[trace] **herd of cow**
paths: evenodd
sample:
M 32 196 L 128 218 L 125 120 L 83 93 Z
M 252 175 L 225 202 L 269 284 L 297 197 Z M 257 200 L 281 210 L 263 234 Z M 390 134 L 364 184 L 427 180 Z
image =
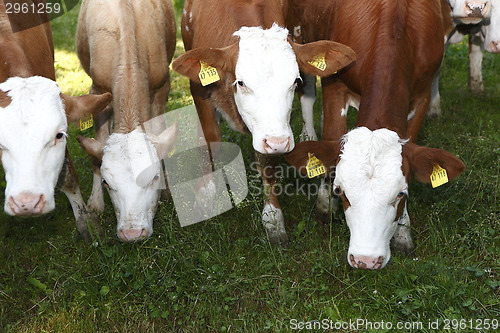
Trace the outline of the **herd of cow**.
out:
M 282 212 L 275 192 L 277 163 L 281 154 L 300 171 L 305 171 L 312 158 L 319 159 L 326 170 L 316 203 L 321 216 L 328 217 L 337 197 L 341 198 L 351 235 L 347 258 L 353 268 L 380 269 L 390 260 L 390 244 L 399 251 L 408 252 L 413 249 L 407 205 L 411 175 L 425 184 L 445 175 L 449 181 L 465 170 L 465 163 L 447 151 L 416 145 L 419 128 L 427 114 L 441 114 L 437 82 L 445 47 L 469 34 L 470 54 L 470 89 L 481 90 L 481 52 L 500 53 L 500 5 L 497 0 L 192 0 L 186 0 L 180 28 L 186 52 L 173 61 L 172 69 L 187 77 L 206 141 L 210 143 L 222 141 L 218 113 L 236 130 L 251 133 L 266 197 L 261 219 L 271 242 L 284 245 L 288 241 Z M 76 97 L 65 96 L 55 81 L 53 40 L 47 13 L 26 13 L 19 15 L 6 12 L 5 1 L 0 0 L 0 148 L 6 182 L 4 211 L 12 216 L 37 216 L 54 210 L 54 189 L 59 186 L 70 200 L 79 232 L 89 241 L 89 228 L 99 229 L 96 212 L 104 211 L 102 184 L 107 188 L 116 213 L 118 237 L 124 241 L 137 241 L 150 236 L 160 192 L 157 185 L 162 166 L 158 163 L 139 182 L 131 166 L 141 162 L 146 148 L 158 162 L 166 156 L 181 133 L 176 124 L 169 127 L 147 121 L 162 115 L 171 88 L 169 69 L 176 43 L 176 24 L 171 0 L 82 0 L 75 45 L 82 67 L 93 80 L 89 95 Z M 74 167 L 66 148 L 68 124 L 90 115 L 94 115 L 95 139 L 79 137 L 78 142 L 92 158 L 94 175 L 92 192 L 87 205 L 81 196 Z M 291 108 L 296 87 L 300 95 L 304 125 L 300 143 L 296 143 L 290 125 Z M 317 141 L 312 114 L 318 75 L 322 86 L 323 119 L 321 140 Z M 216 190 L 213 180 L 206 176 L 196 187 L 205 204 L 210 204 Z M 359 110 L 354 130 L 348 130 L 345 116 L 350 105 Z M 212 146 L 211 155 L 217 155 L 217 146 Z

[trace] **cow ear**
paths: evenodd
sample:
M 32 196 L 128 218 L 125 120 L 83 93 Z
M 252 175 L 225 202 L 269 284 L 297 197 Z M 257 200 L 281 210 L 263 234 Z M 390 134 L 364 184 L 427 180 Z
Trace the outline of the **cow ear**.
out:
M 451 180 L 455 178 L 466 169 L 465 164 L 458 158 L 449 152 L 439 149 L 419 146 L 412 143 L 406 143 L 403 147 L 403 155 L 409 162 L 417 180 L 423 183 L 431 183 L 430 177 L 433 172 L 434 166 L 438 165 L 442 168 L 446 170 L 448 179 Z
M 175 123 L 168 128 L 163 131 L 162 133 L 157 136 L 152 135 L 148 135 L 151 142 L 152 142 L 156 149 L 160 160 L 165 158 L 172 150 L 175 140 L 178 134 L 178 125 L 176 121 Z
M 65 106 L 66 115 L 69 122 L 76 122 L 85 117 L 89 116 L 90 114 L 95 115 L 97 114 L 106 108 L 112 100 L 112 95 L 108 92 L 100 95 L 95 95 L 91 94 L 82 96 L 75 97 L 63 94 L 61 96 Z
M 307 175 L 306 167 L 309 161 L 309 154 L 313 155 L 323 163 L 327 170 L 336 166 L 340 151 L 340 142 L 336 141 L 304 141 L 296 144 L 293 151 L 285 155 L 286 161 L 292 165 L 302 173 Z
M 310 74 L 322 77 L 331 75 L 354 62 L 356 58 L 355 52 L 349 46 L 334 42 L 324 40 L 305 44 L 299 44 L 292 42 L 290 42 L 295 53 L 300 70 L 306 74 Z
M 198 48 L 188 51 L 174 60 L 172 64 L 173 69 L 180 74 L 187 77 L 194 82 L 203 84 L 200 79 L 201 64 L 203 63 L 214 68 L 219 76 L 226 72 L 230 72 L 234 73 L 237 53 L 239 47 L 237 43 L 236 43 L 224 48 Z
M 77 140 L 82 148 L 85 150 L 88 155 L 95 158 L 101 162 L 102 162 L 104 144 L 94 139 L 81 136 L 77 136 Z

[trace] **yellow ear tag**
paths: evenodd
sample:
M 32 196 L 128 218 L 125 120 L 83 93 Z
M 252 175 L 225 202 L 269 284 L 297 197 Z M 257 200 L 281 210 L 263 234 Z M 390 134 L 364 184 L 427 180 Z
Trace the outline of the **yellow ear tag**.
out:
M 83 131 L 88 129 L 92 127 L 93 127 L 93 117 L 91 114 L 89 117 L 82 119 L 80 119 L 80 130 Z
M 168 155 L 168 158 L 171 158 L 174 154 L 176 151 L 176 147 L 174 144 L 171 150 Z
M 320 55 L 316 55 L 312 60 L 308 61 L 308 63 L 320 70 L 323 71 L 327 70 L 326 69 L 325 54 L 318 54 Z
M 308 157 L 309 159 L 307 164 L 306 167 L 307 174 L 309 178 L 313 178 L 315 177 L 326 173 L 326 171 L 325 167 L 321 161 L 312 154 L 308 152 Z
M 433 188 L 435 188 L 448 182 L 448 178 L 446 170 L 442 168 L 438 165 L 435 165 L 432 173 L 430 176 L 431 184 Z
M 218 81 L 220 80 L 218 73 L 216 68 L 211 66 L 204 62 L 200 61 L 201 68 L 200 69 L 199 76 L 202 86 L 205 86 Z

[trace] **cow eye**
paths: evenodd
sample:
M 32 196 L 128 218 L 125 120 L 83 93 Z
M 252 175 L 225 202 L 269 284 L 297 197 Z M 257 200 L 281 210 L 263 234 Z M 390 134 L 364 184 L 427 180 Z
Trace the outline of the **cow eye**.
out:
M 406 196 L 408 196 L 408 190 L 406 189 L 398 193 L 397 198 L 398 199 L 400 199 Z
M 61 141 L 65 136 L 66 138 L 67 134 L 65 132 L 61 131 L 57 133 L 55 139 L 56 137 L 56 141 Z
M 245 85 L 243 81 L 237 81 L 237 84 L 241 87 L 245 87 Z
M 343 193 L 342 189 L 339 187 L 334 185 L 332 191 L 335 196 L 341 196 Z
M 105 179 L 102 179 L 102 184 L 105 186 L 109 189 L 109 185 Z
M 303 82 L 303 80 L 299 77 L 297 78 L 296 79 L 294 83 L 296 85 L 297 85 Z

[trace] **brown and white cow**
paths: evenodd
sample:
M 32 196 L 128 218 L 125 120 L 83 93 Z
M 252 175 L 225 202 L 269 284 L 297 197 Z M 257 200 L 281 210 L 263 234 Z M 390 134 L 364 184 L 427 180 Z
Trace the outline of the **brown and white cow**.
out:
M 468 86 L 470 91 L 476 93 L 483 92 L 482 68 L 483 50 L 493 53 L 500 53 L 500 47 L 500 5 L 491 0 L 456 0 L 441 0 L 445 40 L 444 38 L 445 51 L 450 44 L 460 43 L 463 40 L 465 35 L 469 35 L 469 65 Z M 439 86 L 440 72 L 438 72 L 433 82 L 431 103 L 428 114 L 430 116 L 442 116 L 440 101 Z
M 86 240 L 91 241 L 87 223 L 98 229 L 97 217 L 88 210 L 81 196 L 75 170 L 66 148 L 68 123 L 103 110 L 111 100 L 110 94 L 90 96 L 72 97 L 62 94 L 55 80 L 53 39 L 48 16 L 31 12 L 23 14 L 7 14 L 4 0 L 0 2 L 0 83 L 0 144 L 2 163 L 5 172 L 6 182 L 4 211 L 10 215 L 17 216 L 36 216 L 50 212 L 55 208 L 54 190 L 58 182 L 71 203 L 75 217 L 78 230 Z
M 136 241 L 151 236 L 153 229 L 153 221 L 160 193 L 159 188 L 163 174 L 160 162 L 175 140 L 177 127 L 173 126 L 163 131 L 165 124 L 162 117 L 170 89 L 169 65 L 175 49 L 176 37 L 175 17 L 171 0 L 147 0 L 143 1 L 121 0 L 84 0 L 80 10 L 77 34 L 77 52 L 82 65 L 93 81 L 91 88 L 92 93 L 113 92 L 113 101 L 106 113 L 96 119 L 96 140 L 80 137 L 79 143 L 94 159 L 94 182 L 89 207 L 99 211 L 104 209 L 101 180 L 107 188 L 114 207 L 117 219 L 117 235 L 123 241 Z M 111 117 L 114 122 L 113 132 L 110 136 Z
M 433 77 L 440 65 L 443 54 L 443 34 L 439 2 L 432 0 L 387 1 L 383 0 L 365 1 L 360 0 L 298 1 L 294 3 L 302 9 L 301 31 L 305 40 L 332 39 L 351 47 L 358 54 L 354 65 L 342 70 L 338 74 L 322 79 L 324 120 L 322 141 L 310 141 L 297 144 L 294 151 L 287 156 L 287 161 L 302 170 L 308 161 L 308 153 L 312 153 L 331 169 L 336 166 L 332 192 L 342 197 L 347 224 L 351 232 L 348 254 L 348 263 L 355 268 L 378 269 L 386 265 L 390 257 L 390 242 L 393 237 L 396 249 L 409 252 L 413 247 L 410 232 L 410 221 L 406 208 L 410 178 L 413 170 L 418 181 L 429 183 L 434 166 L 438 165 L 445 169 L 450 180 L 458 176 L 465 168 L 463 162 L 446 151 L 416 145 L 417 134 L 428 108 Z M 349 104 L 360 108 L 354 130 L 347 132 L 346 117 Z M 328 213 L 329 191 L 322 190 L 319 194 L 317 207 L 324 214 Z
M 190 79 L 190 87 L 206 139 L 209 143 L 221 141 L 221 130 L 216 118 L 216 108 L 221 113 L 232 128 L 241 132 L 250 132 L 266 193 L 266 202 L 262 214 L 263 223 L 271 242 L 286 244 L 288 239 L 284 225 L 283 215 L 275 193 L 277 155 L 291 151 L 294 146 L 294 138 L 289 124 L 292 102 L 296 85 L 301 80 L 299 70 L 309 74 L 324 76 L 332 74 L 352 62 L 355 56 L 352 50 L 342 45 L 329 41 L 323 41 L 302 45 L 290 41 L 288 31 L 284 27 L 284 9 L 280 0 L 254 0 L 250 1 L 234 0 L 186 0 L 181 27 L 186 53 L 173 61 L 173 69 Z M 219 81 L 203 86 L 200 79 L 201 62 L 216 69 L 220 77 Z M 208 180 L 198 191 L 209 197 L 214 195 L 213 181 Z M 321 70 L 308 63 L 317 56 L 322 57 L 326 67 Z

